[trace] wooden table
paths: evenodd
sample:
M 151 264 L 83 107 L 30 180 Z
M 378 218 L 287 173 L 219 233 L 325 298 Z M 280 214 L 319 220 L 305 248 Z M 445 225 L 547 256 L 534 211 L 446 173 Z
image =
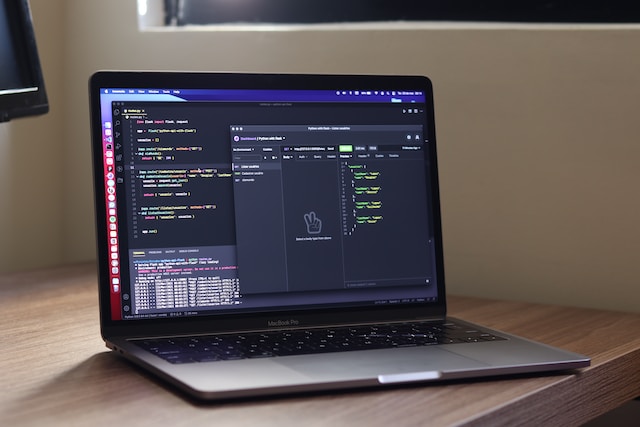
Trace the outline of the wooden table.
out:
M 640 315 L 567 307 L 455 297 L 450 298 L 450 314 L 591 356 L 592 366 L 577 373 L 454 382 L 371 391 L 367 390 L 209 404 L 193 402 L 105 349 L 99 334 L 96 273 L 93 265 L 80 265 L 48 270 L 0 276 L 0 350 L 2 357 L 0 372 L 0 425 L 75 425 L 236 426 L 327 426 L 484 425 L 577 425 L 606 412 L 640 395 Z

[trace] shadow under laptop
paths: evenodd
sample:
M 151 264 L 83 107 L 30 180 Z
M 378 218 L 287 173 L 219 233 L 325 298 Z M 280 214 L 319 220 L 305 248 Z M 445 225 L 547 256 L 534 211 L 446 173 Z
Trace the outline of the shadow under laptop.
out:
M 549 374 L 518 375 L 502 377 L 393 386 L 374 390 L 351 389 L 319 392 L 277 395 L 212 402 L 196 400 L 123 358 L 111 352 L 102 352 L 94 355 L 61 374 L 43 383 L 25 387 L 25 393 L 14 400 L 14 404 L 4 409 L 3 419 L 13 426 L 27 415 L 36 425 L 47 424 L 57 421 L 76 425 L 121 423 L 128 416 L 140 417 L 139 408 L 150 408 L 144 415 L 146 422 L 162 422 L 175 416 L 176 411 L 197 419 L 215 416 L 229 422 L 246 420 L 242 414 L 250 406 L 252 411 L 262 413 L 269 420 L 278 420 L 276 414 L 285 404 L 288 408 L 301 406 L 313 417 L 314 412 L 319 418 L 334 399 L 352 401 L 361 407 L 363 398 L 368 408 L 384 407 L 388 402 L 388 391 L 392 390 L 397 399 L 404 393 L 415 393 L 416 389 L 422 388 L 426 399 L 444 392 L 444 387 L 454 394 L 488 381 L 529 381 L 533 378 L 539 378 L 542 382 Z M 567 375 L 563 372 L 552 375 Z M 309 401 L 308 396 L 315 396 Z

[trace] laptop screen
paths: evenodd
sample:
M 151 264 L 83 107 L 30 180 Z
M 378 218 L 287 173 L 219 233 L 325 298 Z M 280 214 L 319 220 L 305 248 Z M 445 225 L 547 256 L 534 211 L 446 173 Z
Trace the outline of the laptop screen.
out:
M 427 85 L 371 85 L 355 88 L 352 83 L 315 89 L 312 84 L 288 89 L 280 83 L 272 87 L 195 86 L 179 78 L 171 85 L 103 85 L 94 89 L 94 134 L 99 120 L 99 148 L 94 147 L 100 254 L 107 271 L 111 320 L 170 318 L 282 310 L 427 304 L 437 300 L 439 224 L 433 138 L 431 95 Z

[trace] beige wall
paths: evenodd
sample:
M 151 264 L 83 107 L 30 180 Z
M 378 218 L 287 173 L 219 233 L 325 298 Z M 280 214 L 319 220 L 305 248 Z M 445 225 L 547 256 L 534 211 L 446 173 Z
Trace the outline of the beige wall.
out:
M 417 26 L 392 29 L 341 29 L 333 30 L 140 32 L 137 27 L 133 0 L 31 0 L 50 87 L 53 113 L 49 116 L 0 126 L 0 232 L 0 270 L 6 271 L 94 259 L 93 220 L 86 82 L 92 71 L 104 68 L 427 74 L 434 80 L 443 209 L 445 249 L 448 285 L 454 293 L 640 311 L 640 287 L 634 285 L 640 276 L 640 190 L 640 153 L 638 112 L 640 108 L 640 26 L 600 28 L 572 26 L 510 27 Z M 24 175 L 39 177 L 17 187 L 14 183 Z

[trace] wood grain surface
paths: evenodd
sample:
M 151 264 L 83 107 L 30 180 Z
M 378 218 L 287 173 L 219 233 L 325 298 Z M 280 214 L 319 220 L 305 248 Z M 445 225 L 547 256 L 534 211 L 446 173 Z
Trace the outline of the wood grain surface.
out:
M 87 426 L 105 425 L 230 426 L 335 426 L 492 425 L 579 425 L 640 395 L 640 315 L 579 308 L 457 297 L 450 297 L 450 314 L 465 319 L 590 356 L 593 366 L 575 373 L 511 377 L 402 387 L 380 390 L 361 390 L 204 404 L 189 399 L 107 350 L 99 335 L 96 274 L 93 264 L 87 264 L 25 273 L 0 276 L 0 352 L 2 359 L 0 370 L 0 426 L 42 425 Z

